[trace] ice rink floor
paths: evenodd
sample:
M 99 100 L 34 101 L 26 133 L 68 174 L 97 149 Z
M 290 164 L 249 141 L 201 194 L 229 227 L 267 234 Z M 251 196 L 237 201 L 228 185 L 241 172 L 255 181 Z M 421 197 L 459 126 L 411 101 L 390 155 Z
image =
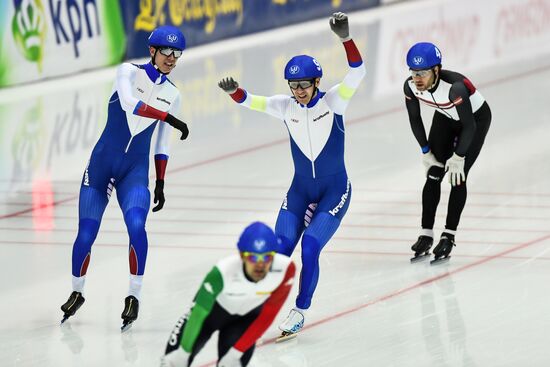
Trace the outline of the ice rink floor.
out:
M 297 285 L 256 351 L 250 367 L 385 366 L 528 366 L 550 366 L 550 105 L 547 93 L 550 82 L 550 44 L 508 35 L 497 38 L 487 19 L 499 22 L 503 7 L 526 1 L 488 1 L 481 10 L 444 1 L 419 1 L 350 15 L 351 29 L 366 62 L 368 75 L 350 105 L 346 118 L 346 161 L 353 188 L 352 203 L 340 229 L 322 253 L 320 281 L 304 329 L 295 341 L 275 345 L 276 325 L 285 317 L 297 293 Z M 60 328 L 61 306 L 71 291 L 71 248 L 76 235 L 80 178 L 94 144 L 101 133 L 114 74 L 114 68 L 0 91 L 2 147 L 0 181 L 0 366 L 157 366 L 174 323 L 185 312 L 206 272 L 221 258 L 234 253 L 237 237 L 246 225 L 258 219 L 273 226 L 293 173 L 287 131 L 282 122 L 237 106 L 215 85 L 220 78 L 231 75 L 254 94 L 272 95 L 289 92 L 282 77 L 284 62 L 296 53 L 311 53 L 321 61 L 325 74 L 320 89 L 328 89 L 345 75 L 347 67 L 344 50 L 323 20 L 223 42 L 186 51 L 173 75 L 184 96 L 182 115 L 192 131 L 188 141 L 173 140 L 166 181 L 165 209 L 148 217 L 149 250 L 139 318 L 129 332 L 120 334 L 120 315 L 128 287 L 127 234 L 117 202 L 111 199 L 93 249 L 85 291 L 86 302 L 76 315 Z M 409 264 L 410 248 L 418 234 L 423 173 L 420 150 L 409 127 L 401 86 L 408 74 L 403 55 L 411 44 L 425 37 L 436 42 L 440 36 L 445 68 L 461 72 L 470 78 L 491 105 L 493 120 L 483 149 L 468 179 L 468 197 L 450 263 L 434 266 L 425 263 Z M 443 20 L 439 33 L 420 30 L 399 43 L 391 35 L 414 28 L 414 19 L 434 13 Z M 476 18 L 478 35 L 470 39 L 453 39 L 449 30 Z M 210 341 L 192 366 L 215 366 L 215 342 Z M 436 224 L 436 237 L 444 226 L 449 185 L 445 182 Z M 509 46 L 522 51 L 509 58 Z M 550 31 L 535 36 L 548 41 Z M 292 258 L 300 264 L 299 246 Z M 423 115 L 428 125 L 432 116 Z

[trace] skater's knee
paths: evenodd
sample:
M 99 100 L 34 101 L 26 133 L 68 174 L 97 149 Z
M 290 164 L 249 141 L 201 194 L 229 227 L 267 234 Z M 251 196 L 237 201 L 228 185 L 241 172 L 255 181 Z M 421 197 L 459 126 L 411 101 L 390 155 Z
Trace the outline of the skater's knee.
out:
M 99 222 L 95 220 L 86 218 L 79 221 L 79 225 L 77 237 L 75 244 L 80 246 L 89 247 L 93 244 L 98 233 L 99 227 Z
M 146 215 L 146 211 L 142 208 L 137 207 L 129 209 L 126 213 L 124 217 L 127 228 L 130 235 L 141 233 L 145 231 Z
M 311 237 L 316 240 L 321 248 L 325 246 L 332 237 L 338 228 L 340 224 L 340 220 L 327 212 L 318 212 L 309 227 L 306 230 L 304 234 L 304 238 L 307 236 Z
M 430 167 L 427 174 L 427 178 L 428 182 L 430 181 L 441 182 L 445 174 L 445 171 L 443 167 L 433 166 L 431 167 Z
M 319 241 L 314 237 L 307 234 L 303 236 L 302 243 L 302 258 L 310 260 L 313 259 L 318 259 L 321 251 L 322 247 Z
M 303 225 L 293 213 L 285 210 L 281 210 L 278 217 L 275 228 L 275 233 L 280 241 L 280 250 L 279 252 L 289 256 L 291 255 L 298 241 L 303 229 Z
M 278 236 L 278 248 L 277 252 L 281 254 L 283 254 L 290 257 L 296 245 L 296 241 L 292 241 L 286 237 L 284 236 Z

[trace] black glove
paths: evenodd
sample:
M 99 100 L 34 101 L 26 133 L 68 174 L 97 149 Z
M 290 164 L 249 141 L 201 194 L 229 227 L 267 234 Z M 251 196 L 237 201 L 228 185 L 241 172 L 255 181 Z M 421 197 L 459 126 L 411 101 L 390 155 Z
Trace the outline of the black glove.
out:
M 164 180 L 161 180 L 157 179 L 154 191 L 154 204 L 159 203 L 151 210 L 154 212 L 160 211 L 163 207 L 165 202 L 165 198 L 163 190 L 164 188 Z
M 187 138 L 189 134 L 189 130 L 186 124 L 182 121 L 170 114 L 167 114 L 166 118 L 164 121 L 182 133 L 180 140 L 183 140 Z
M 231 94 L 235 92 L 237 89 L 239 85 L 232 77 L 228 77 L 223 79 L 217 85 L 227 93 Z
M 344 13 L 338 12 L 333 14 L 330 18 L 329 23 L 331 29 L 340 39 L 345 40 L 349 39 L 349 29 L 348 16 Z

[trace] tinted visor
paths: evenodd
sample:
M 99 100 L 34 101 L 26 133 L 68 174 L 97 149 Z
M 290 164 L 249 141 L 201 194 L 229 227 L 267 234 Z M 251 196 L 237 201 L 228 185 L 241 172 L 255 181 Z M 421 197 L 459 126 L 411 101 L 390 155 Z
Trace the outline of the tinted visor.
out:
M 182 54 L 183 51 L 169 47 L 160 47 L 158 49 L 161 54 L 168 57 L 172 54 L 173 54 L 175 58 L 179 58 Z
M 288 84 L 291 89 L 298 89 L 298 87 L 305 89 L 310 87 L 313 85 L 314 85 L 315 80 L 313 79 L 309 79 L 311 80 L 290 80 L 289 79 Z
M 248 261 L 252 263 L 262 262 L 266 263 L 272 261 L 275 255 L 274 251 L 271 252 L 263 253 L 246 252 L 242 252 L 243 257 Z
M 414 77 L 418 77 L 423 78 L 430 75 L 431 69 L 420 70 L 416 70 L 410 69 L 411 75 Z

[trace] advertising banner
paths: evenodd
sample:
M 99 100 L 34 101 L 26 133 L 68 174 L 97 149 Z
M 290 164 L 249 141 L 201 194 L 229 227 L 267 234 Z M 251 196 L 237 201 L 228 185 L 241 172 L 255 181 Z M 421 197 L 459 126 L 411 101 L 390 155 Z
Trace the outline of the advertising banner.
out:
M 502 65 L 524 59 L 527 55 L 546 54 L 550 52 L 550 0 L 487 0 L 482 2 L 477 1 L 441 2 L 434 6 L 430 3 L 416 2 L 405 12 L 396 12 L 391 16 L 384 17 L 380 27 L 380 38 L 385 42 L 380 42 L 377 54 L 376 93 L 382 96 L 401 90 L 405 79 L 410 75 L 405 60 L 408 49 L 417 42 L 431 42 L 437 45 L 443 56 L 443 68 L 465 73 L 471 70 L 477 70 L 485 67 Z
M 131 1 L 120 0 L 128 41 L 127 58 L 134 58 L 147 56 L 146 41 L 152 30 L 161 25 L 173 25 L 179 27 L 183 31 L 189 46 L 207 43 L 217 40 L 301 22 L 320 17 L 328 17 L 333 11 L 349 11 L 377 6 L 381 0 L 223 0 L 198 1 L 186 0 L 153 0 Z
M 2 0 L 0 6 L 0 87 L 28 82 L 118 63 L 124 55 L 126 40 L 118 1 L 100 0 Z

